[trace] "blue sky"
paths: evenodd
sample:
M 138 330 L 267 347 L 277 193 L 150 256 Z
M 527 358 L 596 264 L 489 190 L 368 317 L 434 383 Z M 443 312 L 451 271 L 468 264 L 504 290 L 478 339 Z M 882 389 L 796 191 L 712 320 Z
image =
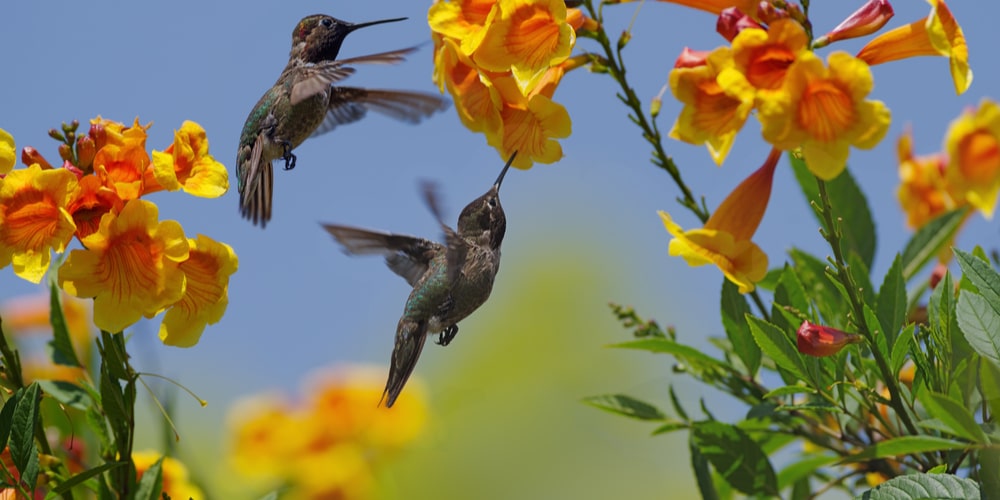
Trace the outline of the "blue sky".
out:
M 155 339 L 156 321 L 136 326 L 133 351 L 141 368 L 176 377 L 211 402 L 206 412 L 180 401 L 182 415 L 219 425 L 221 412 L 237 397 L 267 389 L 294 390 L 309 371 L 339 361 L 387 363 L 394 328 L 408 290 L 377 258 L 354 258 L 343 255 L 317 223 L 335 222 L 438 238 L 439 230 L 418 196 L 417 181 L 428 178 L 439 183 L 448 222 L 495 179 L 503 161 L 482 137 L 463 128 L 452 108 L 414 127 L 375 115 L 299 146 L 296 170 L 275 172 L 274 218 L 264 231 L 239 218 L 235 186 L 221 199 L 205 200 L 178 193 L 154 195 L 163 217 L 179 220 L 189 235 L 201 232 L 235 247 L 241 267 L 231 280 L 229 311 L 219 324 L 209 327 L 199 345 L 189 349 L 164 347 Z M 305 15 L 322 12 L 355 22 L 408 15 L 408 21 L 364 29 L 349 36 L 341 52 L 343 58 L 430 42 L 425 15 L 430 2 L 242 2 L 238 5 L 180 0 L 171 2 L 15 2 L 6 7 L 0 37 L 5 71 L 0 89 L 0 126 L 14 135 L 19 148 L 31 144 L 52 159 L 58 156 L 46 130 L 74 118 L 83 122 L 99 114 L 120 121 L 153 121 L 148 147 L 164 150 L 184 119 L 197 121 L 207 129 L 212 154 L 233 172 L 238 138 L 245 116 L 285 65 L 294 24 Z M 554 98 L 570 111 L 574 134 L 563 142 L 564 160 L 508 174 L 501 195 L 508 221 L 502 268 L 491 300 L 482 310 L 531 290 L 533 283 L 511 269 L 543 269 L 582 254 L 607 280 L 592 283 L 604 298 L 633 305 L 642 313 L 677 327 L 682 340 L 707 348 L 706 336 L 722 334 L 717 311 L 720 274 L 715 268 L 691 268 L 667 254 L 668 237 L 655 212 L 668 209 L 684 228 L 697 223 L 673 201 L 678 194 L 669 177 L 649 164 L 650 151 L 615 96 L 616 86 L 609 77 L 578 70 L 566 76 Z M 871 97 L 885 102 L 894 114 L 888 138 L 872 151 L 851 151 L 850 169 L 867 195 L 880 233 L 874 273 L 884 272 L 909 235 L 895 197 L 898 180 L 894 141 L 912 123 L 917 155 L 938 151 L 949 122 L 984 96 L 998 96 L 1000 73 L 989 54 L 1000 45 L 995 25 L 1000 9 L 994 2 L 954 2 L 950 6 L 968 37 L 975 80 L 969 92 L 956 97 L 945 58 L 912 59 L 873 68 L 875 87 Z M 646 102 L 660 90 L 681 48 L 710 49 L 725 43 L 715 32 L 713 16 L 657 1 L 606 7 L 610 33 L 618 33 L 634 19 L 632 40 L 625 52 L 630 81 Z M 713 165 L 705 149 L 668 140 L 666 145 L 692 189 L 712 207 L 763 161 L 768 151 L 755 120 L 749 120 L 722 169 Z M 776 175 L 771 204 L 756 239 L 776 267 L 793 245 L 826 256 L 817 226 L 784 160 Z M 427 43 L 403 65 L 363 67 L 347 81 L 349 85 L 431 91 L 432 52 Z M 424 357 L 416 371 L 428 384 L 459 375 L 448 368 L 464 349 L 477 349 L 477 314 L 463 322 L 460 337 L 446 352 Z M 643 367 L 619 382 L 617 389 L 666 401 L 661 383 L 669 371 L 664 359 L 655 364 L 639 353 L 625 353 Z M 814 2 L 813 17 L 817 34 L 830 29 L 862 2 Z M 624 357 L 599 347 L 627 336 L 608 321 L 611 328 L 579 333 L 575 341 L 593 347 L 596 356 Z M 997 246 L 997 226 L 976 215 L 958 244 Z M 926 16 L 930 6 L 918 0 L 897 0 L 891 28 Z M 0 272 L 0 300 L 40 290 L 5 269 Z M 659 124 L 666 133 L 681 106 L 667 96 Z M 569 401 L 616 388 L 604 386 L 563 396 Z M 493 310 L 493 322 L 516 317 L 518 310 Z M 849 41 L 831 48 L 856 52 L 863 42 Z M 579 40 L 576 51 L 599 49 L 591 40 Z

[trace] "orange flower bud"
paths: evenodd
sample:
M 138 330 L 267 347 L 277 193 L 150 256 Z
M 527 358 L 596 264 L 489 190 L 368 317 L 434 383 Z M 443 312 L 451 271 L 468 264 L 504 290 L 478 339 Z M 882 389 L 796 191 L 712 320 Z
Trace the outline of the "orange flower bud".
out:
M 25 166 L 29 166 L 33 164 L 37 164 L 44 170 L 53 169 L 51 165 L 42 155 L 37 149 L 30 146 L 27 146 L 22 149 L 21 160 Z
M 107 132 L 103 124 L 99 123 L 92 123 L 88 133 L 88 135 L 93 141 L 96 149 L 98 150 L 104 147 L 107 142 Z
M 706 65 L 706 62 L 710 51 L 699 51 L 684 47 L 681 53 L 675 61 L 674 68 L 692 68 Z
M 96 148 L 94 140 L 87 136 L 79 136 L 76 141 L 76 147 L 78 167 L 79 167 L 83 170 L 88 170 L 92 167 L 93 160 L 96 154 Z
M 717 19 L 716 31 L 730 42 L 743 30 L 749 28 L 755 28 L 764 29 L 761 25 L 749 16 L 735 7 L 724 9 Z
M 864 340 L 860 335 L 852 334 L 828 327 L 804 321 L 797 332 L 797 345 L 798 351 L 804 354 L 817 357 L 836 355 L 846 344 L 859 343 Z
M 870 0 L 844 20 L 841 24 L 815 42 L 816 47 L 821 47 L 836 41 L 865 36 L 875 32 L 882 28 L 894 14 L 893 8 L 888 0 Z

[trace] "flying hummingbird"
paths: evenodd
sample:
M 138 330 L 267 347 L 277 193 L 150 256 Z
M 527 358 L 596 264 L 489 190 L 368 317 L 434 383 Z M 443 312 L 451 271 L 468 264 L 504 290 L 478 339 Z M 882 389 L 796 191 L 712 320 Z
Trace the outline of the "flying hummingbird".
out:
M 445 233 L 446 245 L 416 237 L 329 224 L 323 226 L 343 247 L 347 254 L 381 254 L 392 271 L 401 276 L 413 287 L 397 326 L 395 341 L 387 383 L 382 398 L 388 408 L 393 405 L 415 367 L 428 334 L 439 333 L 438 345 L 448 345 L 458 332 L 457 323 L 472 313 L 488 299 L 499 267 L 501 245 L 506 229 L 506 218 L 499 199 L 498 190 L 517 152 L 506 163 L 496 181 L 488 191 L 465 207 L 458 218 L 457 232 L 443 222 L 433 185 L 425 183 L 422 191 L 427 204 Z
M 445 108 L 447 103 L 438 96 L 426 93 L 333 86 L 354 72 L 353 64 L 395 64 L 403 61 L 405 55 L 415 51 L 416 47 L 340 60 L 335 60 L 346 36 L 357 29 L 378 24 L 401 21 L 407 18 L 387 19 L 365 23 L 353 24 L 325 15 L 312 15 L 302 19 L 292 33 L 292 46 L 287 64 L 276 82 L 260 99 L 249 114 L 241 133 L 237 162 L 238 183 L 241 215 L 262 227 L 272 218 L 273 160 L 284 159 L 286 171 L 295 167 L 297 157 L 291 152 L 307 138 L 327 133 L 338 126 L 360 120 L 370 109 L 407 123 L 417 123 L 437 111 Z

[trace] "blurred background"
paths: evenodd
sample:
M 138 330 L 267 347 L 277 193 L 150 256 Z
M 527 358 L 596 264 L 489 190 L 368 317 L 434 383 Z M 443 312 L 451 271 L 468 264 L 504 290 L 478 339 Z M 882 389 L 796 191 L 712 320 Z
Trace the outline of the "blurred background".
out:
M 137 369 L 173 377 L 209 402 L 207 408 L 159 383 L 156 390 L 170 392 L 181 436 L 177 454 L 216 498 L 251 497 L 225 461 L 227 415 L 233 402 L 260 392 L 283 392 L 295 398 L 309 373 L 342 362 L 388 365 L 394 329 L 410 288 L 377 258 L 351 258 L 340 252 L 319 222 L 335 222 L 438 238 L 440 230 L 418 196 L 417 181 L 430 178 L 439 184 L 448 221 L 492 183 L 504 161 L 481 136 L 465 129 L 451 109 L 413 127 L 376 115 L 301 145 L 296 170 L 275 172 L 274 218 L 264 231 L 239 217 L 234 172 L 237 140 L 246 115 L 286 64 L 292 28 L 305 14 L 326 13 L 353 23 L 407 15 L 408 21 L 361 30 L 346 39 L 341 58 L 425 43 L 404 65 L 362 67 L 348 85 L 431 91 L 432 53 L 426 15 L 430 1 L 243 2 L 237 7 L 210 2 L 179 0 L 171 2 L 16 2 L 5 6 L 0 38 L 4 75 L 0 81 L 0 125 L 16 138 L 18 149 L 31 144 L 51 159 L 59 157 L 47 131 L 65 121 L 103 117 L 124 122 L 150 122 L 148 149 L 166 149 L 183 120 L 195 120 L 207 129 L 211 153 L 230 169 L 232 190 L 220 199 L 200 199 L 180 193 L 152 195 L 163 219 L 178 219 L 190 236 L 201 232 L 235 247 L 241 266 L 230 282 L 228 312 L 192 349 L 165 347 L 156 337 L 159 318 L 134 326 L 130 348 Z M 717 307 L 722 274 L 712 267 L 692 268 L 667 254 L 668 236 L 655 212 L 668 209 L 686 229 L 698 223 L 675 203 L 678 192 L 666 174 L 649 164 L 650 148 L 628 120 L 611 78 L 578 70 L 567 75 L 553 98 L 567 108 L 573 120 L 573 135 L 562 141 L 564 160 L 507 175 L 501 195 L 508 219 L 502 266 L 490 301 L 461 325 L 461 333 L 447 349 L 428 343 L 415 374 L 426 386 L 430 408 L 428 432 L 386 468 L 387 495 L 402 498 L 655 498 L 696 496 L 684 434 L 649 437 L 652 427 L 581 405 L 585 396 L 622 392 L 668 407 L 668 384 L 680 384 L 682 400 L 692 406 L 703 396 L 720 419 L 746 410 L 671 373 L 670 358 L 604 347 L 631 337 L 609 313 L 608 301 L 632 305 L 643 315 L 676 327 L 681 341 L 714 353 L 706 338 L 723 335 Z M 969 92 L 956 97 L 945 58 L 912 59 L 875 67 L 873 99 L 884 100 L 894 115 L 888 136 L 874 151 L 851 151 L 850 169 L 867 195 L 880 236 L 873 273 L 880 277 L 910 235 L 897 202 L 896 138 L 912 125 L 917 155 L 939 151 L 949 122 L 984 96 L 1000 97 L 1000 73 L 988 54 L 998 46 L 1000 5 L 957 1 L 949 5 L 968 38 L 975 80 Z M 610 35 L 631 27 L 633 39 L 625 50 L 629 79 L 644 101 L 659 93 L 681 48 L 710 49 L 723 44 L 711 15 L 658 1 L 606 7 Z M 755 119 L 748 121 L 723 168 L 715 167 L 704 148 L 668 141 L 666 145 L 693 191 L 714 207 L 768 154 Z M 779 267 L 793 245 L 825 257 L 828 252 L 788 167 L 777 171 L 771 204 L 755 240 Z M 812 2 L 816 34 L 828 31 L 864 2 Z M 997 245 L 996 226 L 976 215 L 962 233 L 958 246 Z M 927 16 L 927 2 L 898 0 L 889 29 Z M 44 290 L 0 270 L 0 301 Z M 159 420 L 145 397 L 148 424 L 139 446 L 160 448 Z M 666 134 L 681 107 L 667 93 L 659 125 Z M 857 52 L 865 40 L 839 43 L 833 49 Z M 580 39 L 574 53 L 599 49 L 591 40 Z

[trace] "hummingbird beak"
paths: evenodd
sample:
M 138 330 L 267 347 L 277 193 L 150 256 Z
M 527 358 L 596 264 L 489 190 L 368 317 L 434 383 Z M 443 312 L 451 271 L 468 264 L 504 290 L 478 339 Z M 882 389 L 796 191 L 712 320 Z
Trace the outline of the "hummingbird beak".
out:
M 517 151 L 514 151 L 504 166 L 502 170 L 494 184 L 493 187 L 498 190 L 509 168 L 517 155 Z
M 407 17 L 403 17 L 399 18 L 395 18 L 368 22 L 363 23 L 349 24 L 348 27 L 348 33 L 356 30 L 362 28 L 379 24 L 394 22 L 402 21 L 408 19 Z

